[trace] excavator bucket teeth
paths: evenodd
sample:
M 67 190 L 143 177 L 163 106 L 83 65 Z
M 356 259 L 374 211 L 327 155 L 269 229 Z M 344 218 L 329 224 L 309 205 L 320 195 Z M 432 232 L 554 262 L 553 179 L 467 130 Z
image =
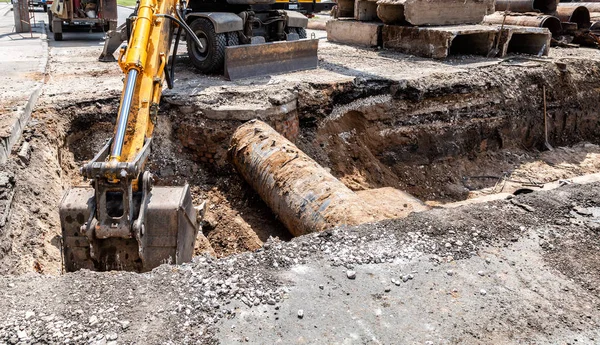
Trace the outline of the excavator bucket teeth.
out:
M 148 271 L 164 263 L 180 264 L 191 261 L 198 228 L 196 216 L 196 210 L 193 206 L 189 187 L 152 187 L 145 217 L 144 233 L 140 238 L 140 243 L 132 233 L 131 238 L 119 238 L 115 237 L 103 239 L 95 238 L 93 230 L 86 232 L 86 224 L 90 219 L 90 210 L 94 210 L 96 206 L 93 188 L 84 187 L 71 188 L 64 196 L 59 209 L 62 228 L 63 256 L 65 270 L 69 272 L 85 268 L 98 271 L 123 270 L 142 272 Z M 141 199 L 134 197 L 136 217 L 140 207 L 139 203 Z
M 230 80 L 234 80 L 251 77 L 280 73 L 317 68 L 318 62 L 317 52 L 318 44 L 318 39 L 302 39 L 302 40 L 243 45 L 228 47 L 225 50 L 225 77 Z

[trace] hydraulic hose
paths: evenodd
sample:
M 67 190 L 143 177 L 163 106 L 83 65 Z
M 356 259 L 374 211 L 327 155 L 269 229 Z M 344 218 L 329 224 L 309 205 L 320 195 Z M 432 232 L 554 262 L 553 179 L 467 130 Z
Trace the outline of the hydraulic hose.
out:
M 192 39 L 193 39 L 195 44 L 201 49 L 205 49 L 203 45 L 197 37 L 196 35 L 187 24 L 185 21 L 181 20 L 178 18 L 169 14 L 157 14 L 154 16 L 159 17 L 165 17 L 175 21 L 176 22 L 182 27 L 186 30 L 187 34 L 191 35 Z

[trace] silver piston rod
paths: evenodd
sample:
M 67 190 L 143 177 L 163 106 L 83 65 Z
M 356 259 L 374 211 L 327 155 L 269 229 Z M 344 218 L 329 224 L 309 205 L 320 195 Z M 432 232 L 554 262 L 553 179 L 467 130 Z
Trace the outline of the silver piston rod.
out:
M 130 110 L 134 91 L 138 74 L 138 70 L 132 69 L 127 73 L 125 88 L 122 99 L 118 119 L 117 127 L 110 156 L 111 160 L 117 160 L 121 155 L 125 136 Z

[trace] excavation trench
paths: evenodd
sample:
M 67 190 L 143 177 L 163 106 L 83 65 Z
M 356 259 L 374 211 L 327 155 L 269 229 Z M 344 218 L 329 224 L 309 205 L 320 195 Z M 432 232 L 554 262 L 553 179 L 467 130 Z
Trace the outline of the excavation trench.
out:
M 148 168 L 157 178 L 157 185 L 190 185 L 195 203 L 207 199 L 209 207 L 201 232 L 207 238 L 197 242 L 196 254 L 207 252 L 220 256 L 256 250 L 271 236 L 287 241 L 292 237 L 283 224 L 227 159 L 231 136 L 238 127 L 253 118 L 260 118 L 284 136 L 352 191 L 364 192 L 363 197 L 381 201 L 381 207 L 387 207 L 380 188 L 404 191 L 432 207 L 496 193 L 520 193 L 541 188 L 545 183 L 600 171 L 599 146 L 600 121 L 597 112 L 598 90 L 590 85 L 600 80 L 598 73 L 572 67 L 568 76 L 551 66 L 525 73 L 506 67 L 502 75 L 490 75 L 465 82 L 466 75 L 458 75 L 434 82 L 362 80 L 351 83 L 303 85 L 295 90 L 283 90 L 280 95 L 249 111 L 240 106 L 207 103 L 195 96 L 166 95 L 161 109 Z M 71 114 L 66 122 L 59 157 L 65 186 L 83 184 L 77 169 L 98 151 L 113 130 L 118 97 L 96 102 L 74 104 L 55 112 Z M 555 148 L 552 152 L 545 147 L 543 100 L 544 85 L 546 90 L 548 129 L 548 141 Z M 257 95 L 241 93 L 233 96 L 252 98 Z

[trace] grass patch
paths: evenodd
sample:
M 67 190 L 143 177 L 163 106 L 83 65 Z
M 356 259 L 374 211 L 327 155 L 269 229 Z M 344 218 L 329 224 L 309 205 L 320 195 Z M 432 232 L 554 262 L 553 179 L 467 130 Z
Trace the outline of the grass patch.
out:
M 136 0 L 117 0 L 118 5 L 124 6 L 133 7 L 136 5 Z M 1 1 L 3 0 L 0 0 Z

